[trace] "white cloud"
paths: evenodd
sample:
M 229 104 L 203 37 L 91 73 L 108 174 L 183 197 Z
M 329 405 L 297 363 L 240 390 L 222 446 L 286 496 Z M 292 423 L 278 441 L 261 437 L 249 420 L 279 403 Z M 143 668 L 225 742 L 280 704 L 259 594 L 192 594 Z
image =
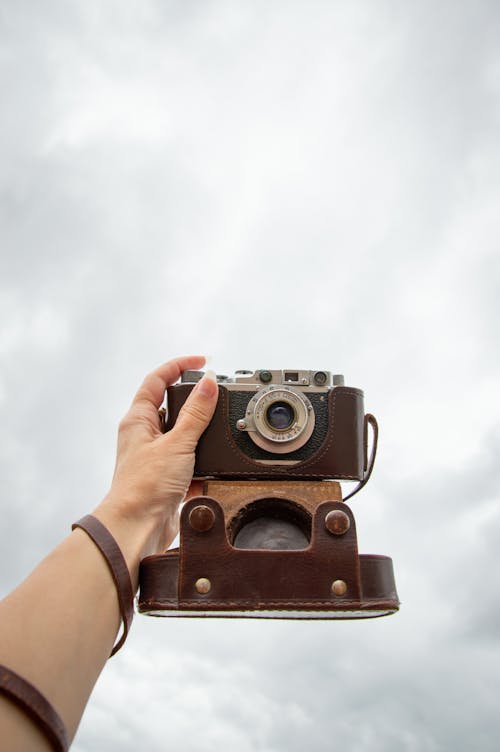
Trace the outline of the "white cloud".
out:
M 499 192 L 497 7 L 490 2 L 421 4 L 264 3 L 88 2 L 38 4 L 20 0 L 4 8 L 1 28 L 3 56 L 0 137 L 0 230 L 1 234 L 0 361 L 3 552 L 2 589 L 7 590 L 107 490 L 113 463 L 115 428 L 145 370 L 180 352 L 209 352 L 219 373 L 245 367 L 322 367 L 346 374 L 346 382 L 366 389 L 366 406 L 382 424 L 379 459 L 370 486 L 353 500 L 361 551 L 392 554 L 403 606 L 400 615 L 371 623 L 311 624 L 158 621 L 137 617 L 128 646 L 107 668 L 90 703 L 75 750 L 183 747 L 195 751 L 231 746 L 259 752 L 331 749 L 332 743 L 357 751 L 494 749 L 497 735 L 498 613 L 496 576 L 498 472 L 498 204 Z

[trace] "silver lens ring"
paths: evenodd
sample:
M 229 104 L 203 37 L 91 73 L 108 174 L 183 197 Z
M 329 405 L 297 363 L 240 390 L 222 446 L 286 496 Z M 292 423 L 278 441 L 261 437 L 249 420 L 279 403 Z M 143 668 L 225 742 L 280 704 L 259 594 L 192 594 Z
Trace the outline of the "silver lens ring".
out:
M 288 453 L 297 449 L 304 445 L 313 433 L 315 422 L 315 415 L 311 403 L 305 394 L 288 387 L 276 387 L 272 386 L 258 391 L 248 404 L 247 413 L 253 420 L 255 431 L 249 431 L 249 435 L 256 444 L 267 451 L 277 453 Z M 285 428 L 274 429 L 268 420 L 269 410 L 275 403 L 285 403 L 291 407 L 294 414 L 294 418 L 290 425 Z

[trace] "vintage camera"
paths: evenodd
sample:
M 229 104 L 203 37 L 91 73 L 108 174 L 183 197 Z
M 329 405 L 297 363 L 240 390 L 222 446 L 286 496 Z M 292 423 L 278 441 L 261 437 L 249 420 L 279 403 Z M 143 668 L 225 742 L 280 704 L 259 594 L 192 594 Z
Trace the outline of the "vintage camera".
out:
M 214 417 L 199 442 L 196 455 L 195 478 L 235 478 L 341 479 L 362 480 L 366 470 L 366 423 L 363 406 L 363 391 L 345 386 L 343 375 L 333 375 L 327 370 L 276 370 L 236 371 L 234 377 L 218 376 L 219 398 Z M 194 386 L 204 374 L 199 371 L 186 371 L 180 382 L 167 390 L 167 415 L 165 429 L 169 430 L 174 425 L 181 408 Z
M 235 377 L 218 376 L 219 398 L 213 419 L 199 441 L 196 453 L 195 477 L 204 478 L 203 495 L 189 500 L 180 513 L 180 546 L 141 561 L 138 611 L 155 616 L 229 616 L 301 619 L 367 618 L 395 613 L 399 606 L 391 560 L 388 556 L 359 554 L 354 516 L 345 501 L 368 481 L 374 464 L 379 429 L 373 415 L 364 414 L 362 390 L 344 386 L 344 378 L 325 371 L 281 370 L 236 371 Z M 203 374 L 198 371 L 186 371 L 180 383 L 168 388 L 166 430 L 172 428 L 186 399 Z M 344 498 L 340 480 L 358 480 L 357 488 Z M 368 426 L 374 434 L 368 456 Z

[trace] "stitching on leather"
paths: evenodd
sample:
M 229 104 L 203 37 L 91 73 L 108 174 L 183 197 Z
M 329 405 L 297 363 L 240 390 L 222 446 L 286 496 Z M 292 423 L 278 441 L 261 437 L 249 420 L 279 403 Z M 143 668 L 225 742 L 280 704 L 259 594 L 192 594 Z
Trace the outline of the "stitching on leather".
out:
M 228 399 L 227 391 L 223 391 L 222 395 L 224 424 L 224 428 L 228 444 L 232 452 L 237 455 L 239 459 L 255 469 L 254 471 L 238 471 L 236 475 L 254 475 L 255 470 L 263 471 L 264 466 L 257 462 L 250 460 L 235 444 L 229 428 Z M 312 457 L 295 465 L 291 468 L 287 468 L 286 474 L 292 474 L 298 469 L 306 468 L 311 464 L 323 458 L 333 443 L 335 419 L 335 401 L 339 393 L 334 390 L 332 398 L 332 418 L 330 436 L 324 447 L 317 450 L 318 453 L 314 453 Z M 358 391 L 343 391 L 342 394 L 356 398 L 363 396 Z M 335 474 L 336 478 L 352 479 L 356 480 L 357 476 L 342 474 Z M 317 477 L 324 478 L 326 473 L 309 473 L 309 477 Z M 211 470 L 207 470 L 206 474 L 222 475 L 219 471 Z M 278 470 L 277 477 L 282 473 Z
M 255 608 L 255 601 L 247 600 L 238 600 L 234 601 L 220 600 L 202 600 L 180 598 L 182 606 L 188 605 L 207 606 L 224 606 L 226 607 L 251 606 L 253 611 L 267 610 L 272 607 L 282 607 L 283 610 L 294 610 L 298 607 L 317 606 L 325 606 L 336 607 L 331 610 L 341 610 L 341 606 L 363 608 L 363 604 L 369 603 L 371 605 L 378 603 L 396 603 L 396 600 L 382 601 L 376 599 L 372 600 L 368 599 L 360 600 L 344 600 L 336 602 L 329 600 L 306 601 L 300 600 L 295 601 L 285 600 L 264 601 L 265 608 Z M 290 607 L 288 609 L 284 608 L 286 606 Z
M 381 608 L 386 607 L 398 607 L 400 602 L 396 599 L 388 599 L 384 600 L 365 598 L 362 601 L 346 600 L 336 603 L 332 601 L 265 601 L 265 608 L 256 608 L 254 601 L 206 601 L 201 601 L 190 599 L 180 599 L 181 607 L 177 600 L 173 601 L 157 601 L 153 600 L 140 602 L 141 609 L 158 608 L 160 609 L 166 607 L 169 609 L 182 611 L 185 605 L 194 605 L 207 607 L 212 606 L 240 607 L 245 606 L 251 606 L 251 611 L 265 611 L 274 607 L 284 611 L 296 611 L 297 607 L 308 606 L 336 606 L 329 610 L 349 610 L 347 609 L 341 609 L 340 606 L 355 607 L 359 609 L 364 609 L 368 604 L 372 607 L 375 605 Z M 223 609 L 219 613 L 224 614 Z

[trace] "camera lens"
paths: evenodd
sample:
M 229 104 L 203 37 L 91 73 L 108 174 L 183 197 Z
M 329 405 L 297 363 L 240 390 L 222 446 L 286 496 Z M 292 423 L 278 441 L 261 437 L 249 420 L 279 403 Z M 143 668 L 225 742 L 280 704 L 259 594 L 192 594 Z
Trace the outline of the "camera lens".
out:
M 278 401 L 271 404 L 266 411 L 266 419 L 269 426 L 275 430 L 283 431 L 286 430 L 292 426 L 295 420 L 295 411 L 289 403 L 282 401 Z
M 270 385 L 256 391 L 248 403 L 245 417 L 236 422 L 238 429 L 248 431 L 249 438 L 258 446 L 267 452 L 286 454 L 303 446 L 310 438 L 313 432 L 315 424 L 315 415 L 313 407 L 306 394 L 289 386 L 280 388 L 275 385 Z M 238 425 L 245 422 L 245 426 Z

